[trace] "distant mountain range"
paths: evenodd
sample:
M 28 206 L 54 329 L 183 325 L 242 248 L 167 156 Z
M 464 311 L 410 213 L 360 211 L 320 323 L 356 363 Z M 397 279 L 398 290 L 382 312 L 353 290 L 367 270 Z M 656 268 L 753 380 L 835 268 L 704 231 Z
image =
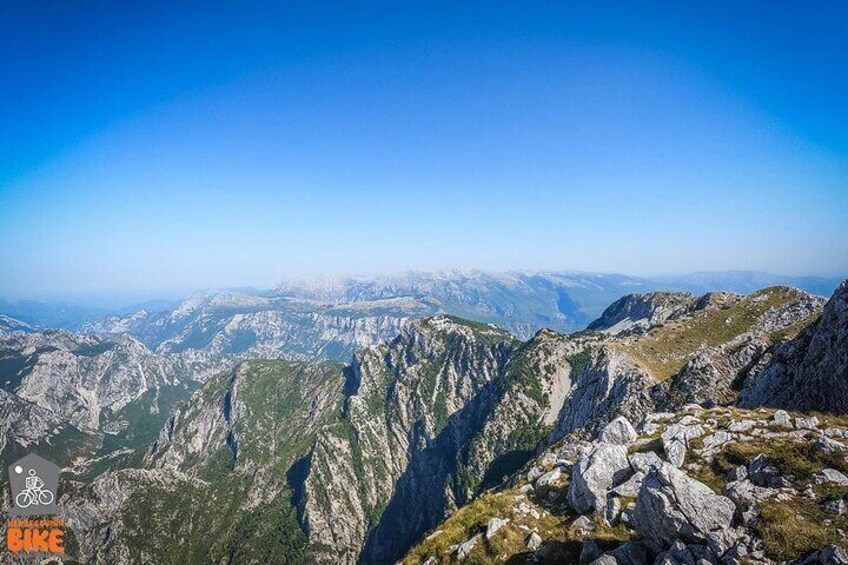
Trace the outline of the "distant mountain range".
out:
M 780 285 L 792 286 L 820 296 L 830 296 L 840 281 L 840 277 L 787 276 L 751 271 L 702 272 L 675 276 L 641 277 L 614 274 L 538 271 L 480 272 L 447 271 L 443 272 L 410 272 L 396 275 L 363 277 L 319 277 L 290 279 L 267 291 L 240 289 L 199 293 L 184 300 L 153 299 L 131 305 L 115 306 L 116 301 L 0 299 L 0 313 L 35 326 L 76 331 L 106 319 L 126 319 L 141 311 L 152 314 L 183 308 L 208 296 L 221 295 L 269 298 L 295 298 L 328 305 L 336 305 L 404 297 L 417 300 L 431 308 L 481 321 L 506 322 L 504 326 L 523 336 L 533 332 L 529 329 L 546 326 L 559 331 L 580 329 L 598 316 L 609 303 L 628 293 L 658 290 L 686 291 L 698 294 L 716 290 L 724 290 L 747 293 L 769 286 Z
M 195 295 L 170 308 L 157 303 L 121 314 L 89 316 L 63 305 L 53 311 L 45 303 L 15 303 L 8 315 L 46 327 L 59 327 L 110 338 L 127 332 L 158 353 L 197 351 L 212 355 L 242 358 L 270 358 L 347 360 L 356 350 L 391 338 L 414 319 L 445 313 L 478 322 L 494 324 L 525 340 L 542 327 L 563 333 L 584 329 L 605 307 L 625 294 L 662 290 L 700 292 L 714 289 L 746 292 L 776 284 L 791 285 L 818 295 L 829 295 L 840 281 L 813 277 L 786 277 L 751 272 L 701 273 L 658 280 L 620 275 L 571 272 L 447 272 L 431 273 L 413 272 L 392 276 L 299 279 L 287 281 L 266 292 L 224 291 Z
M 36 300 L 0 299 L 0 314 L 13 318 L 31 325 L 49 328 L 65 329 L 72 331 L 79 329 L 81 325 L 89 321 L 104 317 L 111 313 L 107 310 L 63 302 L 57 302 Z

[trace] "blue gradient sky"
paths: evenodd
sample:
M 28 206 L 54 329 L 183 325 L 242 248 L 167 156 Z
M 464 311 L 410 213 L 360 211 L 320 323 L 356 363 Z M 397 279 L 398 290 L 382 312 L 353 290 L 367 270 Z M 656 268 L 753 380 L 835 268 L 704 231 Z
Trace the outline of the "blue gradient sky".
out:
M 0 3 L 0 295 L 17 296 L 110 291 L 150 291 L 238 285 L 269 285 L 288 275 L 362 273 L 444 268 L 523 268 L 574 269 L 648 274 L 724 269 L 753 269 L 792 274 L 845 274 L 848 270 L 848 12 L 844 3 L 769 2 L 657 3 L 628 8 L 616 4 L 518 3 L 508 4 L 410 3 L 350 3 L 96 2 L 58 1 Z

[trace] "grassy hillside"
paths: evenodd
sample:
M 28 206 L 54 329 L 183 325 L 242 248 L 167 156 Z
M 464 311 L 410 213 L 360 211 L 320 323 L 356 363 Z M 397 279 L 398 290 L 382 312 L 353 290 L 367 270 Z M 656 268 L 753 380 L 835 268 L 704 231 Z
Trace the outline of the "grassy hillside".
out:
M 651 330 L 647 335 L 638 337 L 617 346 L 633 358 L 657 380 L 663 381 L 675 375 L 691 358 L 698 349 L 724 344 L 753 329 L 765 313 L 771 309 L 786 305 L 798 298 L 800 291 L 786 287 L 772 287 L 749 295 L 734 303 L 715 309 L 699 311 Z

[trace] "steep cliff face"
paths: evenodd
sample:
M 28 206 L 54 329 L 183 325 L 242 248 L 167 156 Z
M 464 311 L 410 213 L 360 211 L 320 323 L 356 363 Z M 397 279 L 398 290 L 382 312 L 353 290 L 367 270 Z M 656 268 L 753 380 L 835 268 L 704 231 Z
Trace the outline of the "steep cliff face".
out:
M 776 349 L 770 363 L 757 375 L 750 379 L 740 399 L 740 404 L 746 406 L 769 406 L 803 410 L 813 410 L 836 413 L 848 412 L 848 281 L 844 281 L 825 306 L 819 319 L 810 324 L 795 338 L 783 344 Z
M 575 391 L 577 373 L 583 369 L 587 347 L 597 340 L 592 336 L 563 336 L 544 330 L 522 345 L 495 328 L 442 316 L 416 323 L 391 344 L 360 353 L 352 368 L 356 390 L 347 402 L 350 436 L 326 438 L 311 454 L 303 513 L 317 561 L 336 562 L 339 539 L 343 541 L 345 558 L 371 563 L 385 563 L 397 558 L 426 530 L 485 490 L 500 483 L 533 456 L 540 441 L 544 441 Z M 344 496 L 344 486 L 356 478 L 358 496 Z
M 289 361 L 252 361 L 242 363 L 232 371 L 218 377 L 188 403 L 178 408 L 169 419 L 144 459 L 148 467 L 173 468 L 189 473 L 195 469 L 192 460 L 203 462 L 210 452 L 222 445 L 228 446 L 232 456 L 234 470 L 256 476 L 263 461 L 273 459 L 280 454 L 279 447 L 298 444 L 338 416 L 344 383 L 341 365 L 329 362 L 318 364 Z
M 172 415 L 145 456 L 140 468 L 108 472 L 70 494 L 68 507 L 73 509 L 70 522 L 84 556 L 112 563 L 169 562 L 180 556 L 199 562 L 229 561 L 265 563 L 285 555 L 284 562 L 299 562 L 303 557 L 307 540 L 300 528 L 293 502 L 303 481 L 300 461 L 310 450 L 319 431 L 339 425 L 345 383 L 341 367 L 333 363 L 314 364 L 280 361 L 251 361 L 215 378 Z
M 611 345 L 598 344 L 586 353 L 587 359 L 582 369 L 575 377 L 570 394 L 561 408 L 551 440 L 554 441 L 579 428 L 592 427 L 611 420 L 622 413 L 634 419 L 650 410 L 655 403 L 650 393 L 658 382 L 630 357 Z
M 212 311 L 189 323 L 186 328 L 158 344 L 158 351 L 169 353 L 198 349 L 222 356 L 229 355 L 241 358 L 286 358 L 310 360 L 347 360 L 356 350 L 393 338 L 413 319 L 430 313 L 431 309 L 416 301 L 402 300 L 387 300 L 347 307 L 332 307 L 286 301 L 283 307 L 278 300 L 261 311 Z
M 12 442 L 18 443 L 21 447 L 26 447 L 50 436 L 51 433 L 62 425 L 62 419 L 52 412 L 22 399 L 12 394 L 0 389 L 0 432 L 0 453 L 6 448 L 7 443 Z
M 89 430 L 76 428 L 54 412 L 0 389 L 0 460 L 9 463 L 29 453 L 37 453 L 63 465 L 71 465 L 80 458 L 92 458 L 102 446 L 103 440 L 102 434 Z M 0 479 L 0 485 L 5 486 L 9 480 L 5 472 Z M 0 503 L 0 508 L 5 509 L 8 501 L 4 497 Z
M 192 379 L 202 379 L 206 373 L 194 370 L 181 359 L 153 354 L 135 338 L 125 335 L 109 340 L 71 334 L 63 331 L 48 331 L 34 334 L 18 334 L 0 343 L 0 385 L 6 390 L 53 413 L 77 428 L 119 433 L 129 425 L 127 409 L 142 400 L 147 400 L 146 409 L 152 411 L 160 409 L 156 398 L 161 394 L 187 395 L 178 391 L 192 389 Z
M 303 508 L 305 522 L 317 559 L 328 562 L 334 560 L 334 551 L 322 552 L 320 548 L 332 540 L 351 540 L 345 555 L 357 556 L 370 528 L 392 530 L 401 537 L 414 536 L 424 525 L 433 521 L 454 503 L 450 482 L 460 477 L 450 471 L 456 468 L 459 451 L 478 428 L 485 412 L 483 396 L 495 395 L 494 382 L 503 372 L 511 351 L 517 344 L 503 330 L 442 316 L 415 323 L 389 344 L 359 352 L 351 369 L 353 392 L 347 403 L 347 422 L 351 429 L 347 437 L 326 438 L 311 457 Z M 349 524 L 334 523 L 333 506 L 321 506 L 326 494 L 341 490 L 335 470 L 340 458 L 345 471 L 341 476 L 357 476 L 356 490 L 360 494 L 350 500 L 353 510 Z M 407 496 L 421 497 L 415 515 L 402 511 L 401 499 Z M 325 448 L 334 443 L 342 448 L 335 450 Z M 401 538 L 385 545 L 405 542 Z

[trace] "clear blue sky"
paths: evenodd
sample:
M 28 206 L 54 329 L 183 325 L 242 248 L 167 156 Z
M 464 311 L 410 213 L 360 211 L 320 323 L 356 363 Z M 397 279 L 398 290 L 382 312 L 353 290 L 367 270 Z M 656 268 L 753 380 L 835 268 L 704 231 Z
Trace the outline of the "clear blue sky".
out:
M 0 1 L 0 296 L 35 296 L 53 293 L 158 290 L 273 283 L 288 275 L 363 273 L 445 268 L 520 268 L 575 269 L 639 274 L 751 268 L 789 274 L 844 274 L 848 270 L 848 10 L 844 2 L 723 2 L 581 3 L 408 3 L 150 2 Z

